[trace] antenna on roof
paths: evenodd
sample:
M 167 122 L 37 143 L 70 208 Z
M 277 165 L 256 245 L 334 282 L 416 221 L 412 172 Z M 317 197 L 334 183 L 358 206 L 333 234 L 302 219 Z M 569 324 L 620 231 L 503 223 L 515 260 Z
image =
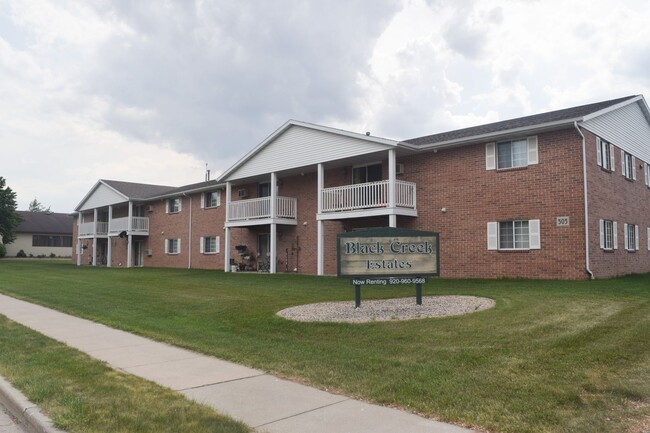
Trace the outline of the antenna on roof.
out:
M 205 181 L 209 181 L 210 179 L 210 170 L 208 168 L 208 164 L 206 161 L 205 166 L 206 166 L 205 177 Z

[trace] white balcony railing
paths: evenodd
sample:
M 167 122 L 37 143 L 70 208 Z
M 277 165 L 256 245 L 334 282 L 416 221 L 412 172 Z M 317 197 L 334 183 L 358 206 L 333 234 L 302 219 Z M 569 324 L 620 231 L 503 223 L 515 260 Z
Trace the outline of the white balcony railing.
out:
M 132 222 L 130 233 L 148 234 L 149 228 L 149 218 L 145 217 L 131 217 Z M 112 234 L 121 233 L 119 232 L 125 231 L 129 232 L 129 217 L 119 218 L 111 219 L 109 228 L 109 232 Z
M 389 197 L 389 180 L 372 182 L 335 187 L 325 188 L 321 191 L 322 205 L 322 212 L 332 212 L 374 208 L 388 207 L 390 202 Z M 401 181 L 395 181 L 395 206 L 405 208 L 416 209 L 416 184 L 411 182 Z
M 238 221 L 256 219 L 274 218 L 296 219 L 297 200 L 295 198 L 276 196 L 275 216 L 271 215 L 271 197 L 265 197 L 231 202 L 229 206 L 228 221 Z
M 85 236 L 102 235 L 106 235 L 108 232 L 108 222 L 98 221 L 96 227 L 94 222 L 85 223 L 79 224 L 79 236 Z

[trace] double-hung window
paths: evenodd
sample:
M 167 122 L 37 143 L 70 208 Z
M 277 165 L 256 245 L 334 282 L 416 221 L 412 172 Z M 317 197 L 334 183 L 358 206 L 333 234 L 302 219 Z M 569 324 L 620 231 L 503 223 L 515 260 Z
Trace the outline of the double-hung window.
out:
M 512 221 L 490 222 L 487 223 L 488 240 L 488 250 L 529 250 L 541 248 L 540 235 L 540 220 L 510 220 Z
M 625 249 L 628 251 L 635 251 L 639 249 L 639 232 L 638 225 L 630 224 L 624 224 L 624 235 Z
M 167 210 L 166 208 L 167 213 L 177 213 L 181 211 L 181 198 L 177 197 L 178 198 L 172 198 L 167 200 Z
M 200 237 L 200 253 L 205 254 L 214 254 L 219 253 L 219 236 L 212 236 L 210 237 Z
M 615 171 L 615 165 L 614 146 L 601 138 L 597 137 L 596 141 L 597 147 L 597 162 L 599 166 L 606 170 L 611 171 Z
M 370 182 L 381 181 L 382 179 L 382 164 L 380 163 L 366 165 L 353 167 L 352 174 L 353 179 L 352 180 L 353 184 L 357 184 Z
M 179 254 L 180 252 L 180 246 L 181 240 L 179 239 L 166 239 L 165 242 L 165 253 L 168 254 Z
M 630 154 L 622 150 L 621 151 L 621 164 L 622 174 L 626 179 L 631 180 L 636 180 L 636 158 Z
M 538 164 L 538 151 L 537 136 L 530 137 L 494 143 L 486 143 L 486 170 L 492 170 L 497 169 L 502 170 L 523 167 L 534 164 Z
M 207 192 L 202 195 L 201 200 L 201 208 L 214 208 L 220 206 L 220 191 L 214 191 L 212 192 Z
M 600 219 L 600 247 L 605 250 L 612 250 L 617 249 L 618 244 L 617 237 L 617 222 L 610 220 L 606 220 Z

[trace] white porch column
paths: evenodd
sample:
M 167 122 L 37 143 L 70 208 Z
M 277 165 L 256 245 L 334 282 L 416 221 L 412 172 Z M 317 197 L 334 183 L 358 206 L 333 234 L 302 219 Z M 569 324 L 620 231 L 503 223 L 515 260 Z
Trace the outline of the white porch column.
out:
M 395 149 L 390 149 L 388 152 L 388 161 L 389 167 L 388 171 L 389 175 L 389 209 L 394 209 L 396 205 L 396 153 Z M 394 213 L 389 216 L 389 226 L 395 228 L 397 225 L 397 217 Z
M 276 208 L 277 202 L 277 175 L 274 171 L 271 175 L 271 181 L 270 190 L 271 188 L 270 215 L 272 220 L 276 218 L 277 214 Z
M 224 257 L 224 272 L 230 272 L 230 253 L 231 249 L 230 228 L 226 226 L 224 236 L 225 234 Z M 229 214 L 231 199 L 231 183 L 226 181 L 226 204 L 225 213 L 226 211 L 225 219 L 226 225 L 229 220 Z
M 97 208 L 94 209 L 93 228 L 93 247 L 92 266 L 96 266 L 97 264 L 96 260 L 97 258 L 97 224 L 98 212 Z
M 129 201 L 128 208 L 128 218 L 127 231 L 128 235 L 127 254 L 127 268 L 132 267 L 132 236 L 131 232 L 132 228 L 133 206 L 133 203 Z
M 277 257 L 277 223 L 270 223 L 270 266 L 269 271 L 272 275 L 276 273 Z
M 317 220 L 317 275 L 324 275 L 324 222 L 321 220 Z M 322 163 L 319 163 L 317 171 L 317 211 L 319 215 L 322 211 L 322 191 L 324 187 L 324 168 Z
M 111 236 L 107 236 L 107 267 L 111 267 L 112 265 L 112 240 Z M 112 212 L 113 208 L 112 205 L 109 205 L 108 210 L 108 233 L 110 233 L 110 226 L 112 218 Z
M 81 258 L 82 244 L 81 239 L 77 239 L 77 266 L 80 266 L 81 262 Z

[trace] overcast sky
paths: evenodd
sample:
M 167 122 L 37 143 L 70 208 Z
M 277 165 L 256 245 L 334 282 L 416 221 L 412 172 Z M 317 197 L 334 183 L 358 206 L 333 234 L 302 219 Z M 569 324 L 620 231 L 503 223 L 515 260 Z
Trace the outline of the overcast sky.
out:
M 71 212 L 99 178 L 177 186 L 203 181 L 206 162 L 216 177 L 289 119 L 296 119 L 399 140 L 489 122 L 635 94 L 650 96 L 650 8 L 648 0 L 543 0 L 438 0 L 301 0 L 177 0 L 0 0 L 0 174 L 17 194 L 20 210 L 35 198 L 56 212 Z

